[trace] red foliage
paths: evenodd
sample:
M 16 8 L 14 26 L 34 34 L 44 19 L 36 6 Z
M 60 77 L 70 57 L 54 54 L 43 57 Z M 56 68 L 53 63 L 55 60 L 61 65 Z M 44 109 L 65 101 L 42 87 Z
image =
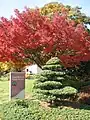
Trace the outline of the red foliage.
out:
M 29 58 L 34 61 L 41 65 L 42 64 L 46 61 L 52 56 L 58 56 L 66 67 L 68 67 L 76 65 L 80 63 L 80 61 L 86 61 L 90 60 L 90 36 L 86 31 L 82 24 L 76 26 L 73 21 L 67 19 L 67 17 L 58 15 L 59 14 L 56 15 L 51 19 L 41 15 L 38 10 L 34 10 L 26 9 L 26 10 L 20 13 L 17 9 L 16 11 L 15 9 L 16 17 L 13 17 L 9 20 L 8 20 L 4 18 L 1 19 L 0 30 L 0 61 L 9 60 L 15 61 L 24 59 Z

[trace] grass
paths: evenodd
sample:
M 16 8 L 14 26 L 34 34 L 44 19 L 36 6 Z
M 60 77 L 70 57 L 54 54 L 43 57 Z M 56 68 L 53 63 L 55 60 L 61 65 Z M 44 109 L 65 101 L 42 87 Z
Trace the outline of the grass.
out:
M 8 82 L 6 77 L 2 77 L 1 79 L 0 77 L 0 104 L 5 102 L 9 100 L 9 80 Z M 26 98 L 27 98 L 31 97 L 32 93 L 32 91 L 34 80 L 30 80 L 26 79 L 25 84 L 25 92 Z
M 0 104 L 4 102 L 8 101 L 9 97 L 9 81 L 0 81 Z
M 32 80 L 26 79 L 25 86 L 26 90 L 25 88 L 26 93 L 31 94 L 32 94 L 33 84 L 34 86 L 33 82 L 34 84 L 34 80 Z
M 27 79 L 26 79 L 25 84 L 25 98 L 29 98 L 27 99 L 31 98 L 32 94 L 32 90 L 34 85 L 34 80 L 29 79 L 31 80 Z

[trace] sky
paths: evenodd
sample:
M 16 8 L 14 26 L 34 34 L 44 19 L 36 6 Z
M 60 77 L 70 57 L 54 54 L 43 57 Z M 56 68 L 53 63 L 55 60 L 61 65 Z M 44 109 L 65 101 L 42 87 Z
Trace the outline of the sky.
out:
M 90 0 L 0 0 L 0 17 L 3 17 L 1 16 L 8 18 L 10 18 L 11 15 L 14 15 L 14 9 L 20 9 L 18 10 L 23 11 L 25 6 L 32 8 L 33 6 L 33 8 L 36 7 L 41 7 L 50 2 L 57 2 L 62 3 L 66 5 L 71 5 L 73 7 L 77 6 L 82 7 L 82 12 L 86 14 L 88 16 L 90 16 Z

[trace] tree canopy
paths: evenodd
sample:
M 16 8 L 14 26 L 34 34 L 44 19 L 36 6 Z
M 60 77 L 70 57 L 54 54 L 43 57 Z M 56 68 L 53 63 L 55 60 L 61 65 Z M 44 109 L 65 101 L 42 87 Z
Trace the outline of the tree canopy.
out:
M 34 62 L 39 66 L 44 65 L 51 57 L 58 56 L 61 60 L 63 64 L 67 67 L 74 66 L 78 64 L 82 61 L 86 61 L 90 60 L 90 36 L 86 29 L 82 24 L 77 24 L 77 26 L 74 20 L 68 19 L 66 15 L 61 15 L 58 13 L 52 16 L 52 20 L 50 17 L 40 14 L 40 10 L 36 9 L 35 10 L 31 10 L 28 8 L 27 8 L 22 12 L 18 11 L 20 10 L 15 10 L 16 17 L 11 17 L 11 19 L 9 20 L 7 19 L 2 17 L 0 23 L 0 61 L 13 61 L 14 63 L 17 61 L 28 63 L 30 62 Z

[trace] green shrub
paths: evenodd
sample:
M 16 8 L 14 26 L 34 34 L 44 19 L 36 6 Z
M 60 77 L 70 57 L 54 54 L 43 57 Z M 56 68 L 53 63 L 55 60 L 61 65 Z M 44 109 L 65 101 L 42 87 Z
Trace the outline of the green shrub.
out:
M 15 100 L 17 101 L 13 101 L 6 104 L 3 104 L 0 108 L 0 113 L 2 113 L 4 120 L 56 120 L 57 118 L 57 114 L 55 115 L 56 114 L 52 114 L 52 110 L 45 110 L 44 108 L 40 107 L 40 105 L 38 101 L 29 100 L 31 101 L 25 100 Z
M 53 108 L 45 108 L 40 105 L 39 101 L 33 100 L 14 100 L 16 101 L 12 101 L 8 103 L 5 103 L 0 106 L 0 115 L 1 115 L 3 119 L 0 120 L 90 120 L 90 106 L 84 106 L 84 105 L 80 107 L 82 109 L 76 109 L 69 107 L 62 107 L 64 106 L 60 107 L 56 108 L 57 107 Z
M 72 80 L 73 77 L 73 80 L 71 82 L 71 83 L 75 88 L 79 90 L 83 87 L 89 85 L 90 85 L 90 61 L 85 61 L 87 62 L 83 61 L 85 62 L 81 61 L 80 64 L 80 65 L 70 68 L 72 67 L 69 68 L 66 68 L 65 70 L 67 73 L 71 78 Z
M 61 100 L 71 98 L 76 95 L 77 91 L 76 89 L 70 86 L 69 85 L 69 77 L 67 77 L 67 76 L 63 70 L 63 68 L 62 64 L 61 64 L 59 59 L 56 57 L 55 57 L 51 59 L 45 64 L 47 65 L 43 66 L 43 70 L 38 77 L 36 83 L 35 81 L 34 90 L 34 96 L 40 100 L 43 100 L 51 103 L 57 101 L 57 100 Z

